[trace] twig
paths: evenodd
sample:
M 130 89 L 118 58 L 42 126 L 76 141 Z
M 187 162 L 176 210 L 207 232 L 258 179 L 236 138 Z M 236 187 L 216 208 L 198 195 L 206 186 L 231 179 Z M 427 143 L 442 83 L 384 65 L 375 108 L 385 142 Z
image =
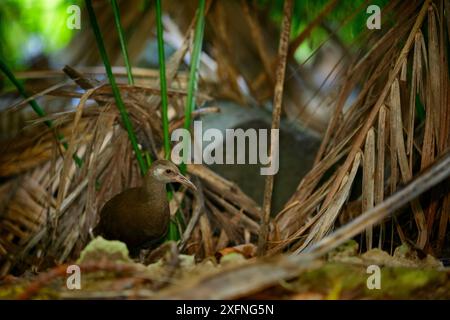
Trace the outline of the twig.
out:
M 273 111 L 272 118 L 272 129 L 279 129 L 283 94 L 283 90 L 287 57 L 291 24 L 293 1 L 291 0 L 286 0 L 284 3 L 282 27 L 281 31 L 278 55 L 278 63 L 276 75 L 276 79 L 274 93 Z M 273 187 L 274 175 L 267 175 L 265 182 L 265 187 L 263 203 L 263 213 L 261 219 L 261 223 L 257 254 L 262 255 L 265 253 L 270 216 Z M 270 150 L 270 160 L 272 163 L 274 151 L 278 148 L 278 143 L 275 141 L 271 141 Z
M 198 191 L 196 194 L 196 200 L 197 202 L 193 210 L 192 216 L 183 234 L 182 239 L 179 245 L 179 248 L 180 252 L 184 250 L 187 243 L 199 219 L 202 212 L 204 212 L 205 208 L 205 201 L 203 191 L 203 187 L 198 178 L 197 177 L 197 181 L 196 185 L 198 189 Z
M 86 90 L 96 87 L 92 80 L 87 78 L 82 74 L 75 69 L 68 65 L 65 65 L 63 69 L 62 69 L 64 73 L 68 75 L 75 83 L 83 89 Z

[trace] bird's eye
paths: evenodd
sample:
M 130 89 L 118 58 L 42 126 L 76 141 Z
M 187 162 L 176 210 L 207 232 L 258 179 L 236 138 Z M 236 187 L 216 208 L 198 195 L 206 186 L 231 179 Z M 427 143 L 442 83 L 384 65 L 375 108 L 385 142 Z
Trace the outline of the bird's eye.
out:
M 166 174 L 170 174 L 171 172 L 171 170 L 170 169 L 166 169 L 165 172 Z

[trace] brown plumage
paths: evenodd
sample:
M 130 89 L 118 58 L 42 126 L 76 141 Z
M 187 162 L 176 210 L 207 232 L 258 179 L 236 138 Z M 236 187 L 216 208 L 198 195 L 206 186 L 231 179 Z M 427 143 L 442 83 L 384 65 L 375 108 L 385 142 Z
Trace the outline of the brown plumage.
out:
M 131 253 L 136 253 L 141 249 L 147 248 L 164 237 L 168 228 L 170 217 L 170 212 L 166 192 L 166 183 L 178 182 L 194 189 L 195 191 L 195 186 L 181 174 L 176 166 L 171 162 L 167 160 L 156 160 L 151 166 L 144 178 L 144 183 L 142 187 L 128 189 L 115 196 L 105 204 L 100 213 L 100 220 L 94 231 L 95 235 L 100 235 L 107 239 L 114 240 L 119 240 L 125 243 Z

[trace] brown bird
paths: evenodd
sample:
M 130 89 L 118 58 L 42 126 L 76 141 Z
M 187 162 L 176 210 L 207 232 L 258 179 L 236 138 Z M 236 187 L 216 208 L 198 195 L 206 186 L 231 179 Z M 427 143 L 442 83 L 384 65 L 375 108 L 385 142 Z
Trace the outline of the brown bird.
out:
M 166 193 L 166 184 L 169 183 L 177 182 L 196 190 L 195 185 L 179 172 L 178 168 L 171 162 L 167 160 L 158 160 L 153 162 L 144 178 L 144 183 L 142 187 L 128 189 L 115 196 L 104 205 L 100 213 L 100 220 L 94 231 L 95 235 L 100 235 L 109 240 L 118 240 L 124 242 L 133 255 L 139 253 L 140 249 L 145 249 L 150 247 L 164 237 L 168 229 L 170 217 L 169 205 Z

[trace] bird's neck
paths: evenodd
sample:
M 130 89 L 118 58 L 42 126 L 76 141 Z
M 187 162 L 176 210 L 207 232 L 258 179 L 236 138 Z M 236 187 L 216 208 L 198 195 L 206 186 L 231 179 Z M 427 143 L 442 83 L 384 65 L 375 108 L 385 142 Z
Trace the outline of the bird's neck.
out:
M 149 175 L 145 177 L 144 184 L 144 189 L 150 201 L 157 200 L 162 201 L 166 200 L 166 184 L 158 180 L 151 175 Z

